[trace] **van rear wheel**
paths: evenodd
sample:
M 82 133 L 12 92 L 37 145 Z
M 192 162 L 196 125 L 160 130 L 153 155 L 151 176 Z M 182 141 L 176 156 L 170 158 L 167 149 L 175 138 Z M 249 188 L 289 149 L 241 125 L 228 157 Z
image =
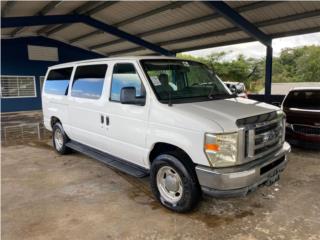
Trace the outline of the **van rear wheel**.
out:
M 70 150 L 66 145 L 69 139 L 68 138 L 64 131 L 62 126 L 60 122 L 54 124 L 53 129 L 52 137 L 53 139 L 53 145 L 56 151 L 61 155 L 66 154 L 70 152 Z
M 153 192 L 155 196 L 161 203 L 165 207 L 176 212 L 185 212 L 189 211 L 195 207 L 198 202 L 200 195 L 201 195 L 199 189 L 198 185 L 194 178 L 188 170 L 177 157 L 169 154 L 162 154 L 157 157 L 152 163 L 150 176 L 151 180 L 151 187 Z

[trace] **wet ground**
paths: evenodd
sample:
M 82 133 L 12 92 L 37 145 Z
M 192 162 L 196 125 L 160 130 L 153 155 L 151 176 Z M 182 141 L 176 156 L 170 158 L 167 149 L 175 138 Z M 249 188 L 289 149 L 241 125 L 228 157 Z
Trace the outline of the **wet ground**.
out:
M 2 128 L 1 132 L 2 146 L 1 152 L 2 180 L 2 214 L 1 218 L 2 228 L 2 239 L 144 239 L 235 239 L 239 240 L 268 239 L 320 239 L 320 152 L 295 149 L 289 156 L 289 164 L 279 182 L 270 187 L 264 187 L 244 198 L 224 199 L 216 199 L 205 197 L 192 213 L 184 214 L 175 214 L 163 208 L 153 197 L 150 191 L 147 179 L 137 179 L 112 169 L 101 163 L 77 153 L 61 156 L 55 153 L 51 145 L 50 134 L 41 125 L 41 113 L 24 113 L 20 114 L 2 114 Z

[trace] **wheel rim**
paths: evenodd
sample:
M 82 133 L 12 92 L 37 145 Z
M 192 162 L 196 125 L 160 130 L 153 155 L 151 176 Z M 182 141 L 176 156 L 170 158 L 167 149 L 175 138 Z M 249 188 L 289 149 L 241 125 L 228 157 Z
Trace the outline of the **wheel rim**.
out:
M 56 129 L 55 133 L 54 134 L 54 138 L 55 146 L 57 150 L 61 150 L 61 149 L 63 145 L 63 137 L 62 133 L 60 129 Z
M 171 167 L 167 166 L 162 166 L 159 170 L 157 174 L 157 186 L 161 196 L 168 202 L 174 204 L 178 202 L 181 198 L 183 193 L 183 188 L 181 178 L 177 172 L 176 170 Z

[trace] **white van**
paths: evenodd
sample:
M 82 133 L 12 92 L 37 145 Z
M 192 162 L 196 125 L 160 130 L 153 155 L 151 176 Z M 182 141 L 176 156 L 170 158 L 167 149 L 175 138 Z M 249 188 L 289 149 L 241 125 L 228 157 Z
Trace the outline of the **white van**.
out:
M 107 58 L 68 63 L 50 67 L 46 75 L 42 96 L 44 123 L 47 129 L 53 131 L 53 144 L 58 153 L 63 154 L 72 149 L 83 153 L 134 176 L 144 177 L 150 174 L 151 188 L 156 197 L 165 207 L 178 212 L 188 211 L 195 206 L 202 192 L 214 196 L 243 196 L 262 185 L 270 185 L 279 179 L 279 175 L 287 163 L 286 154 L 290 151 L 290 147 L 285 141 L 285 116 L 279 108 L 252 100 L 235 97 L 215 74 L 204 65 L 197 62 L 168 57 L 124 57 L 122 58 Z

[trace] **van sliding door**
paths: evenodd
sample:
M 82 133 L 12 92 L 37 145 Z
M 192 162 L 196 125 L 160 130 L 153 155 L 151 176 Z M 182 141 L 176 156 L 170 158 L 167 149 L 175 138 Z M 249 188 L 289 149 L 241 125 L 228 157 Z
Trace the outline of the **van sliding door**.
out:
M 89 65 L 77 66 L 75 72 L 71 88 L 71 92 L 69 98 L 70 102 L 69 109 L 73 140 L 74 140 L 94 148 L 104 151 L 108 149 L 104 149 L 106 145 L 105 119 L 102 113 L 106 106 L 106 97 L 103 93 L 108 65 L 106 64 L 93 64 Z

